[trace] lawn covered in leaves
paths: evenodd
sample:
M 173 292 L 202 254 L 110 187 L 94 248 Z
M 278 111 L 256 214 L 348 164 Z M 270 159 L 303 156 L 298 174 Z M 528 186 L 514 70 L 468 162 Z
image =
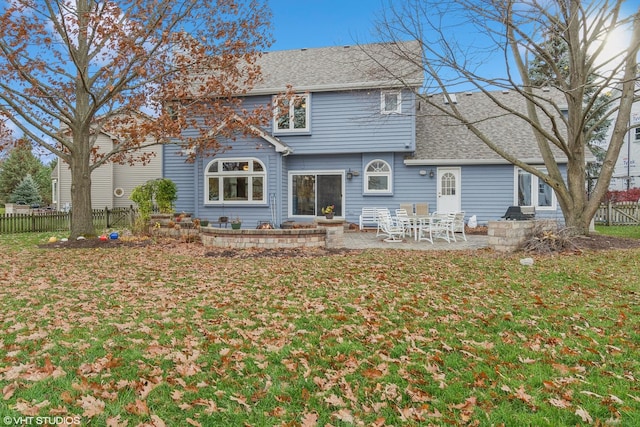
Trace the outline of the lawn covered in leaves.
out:
M 454 252 L 375 250 L 323 257 L 242 259 L 204 256 L 206 250 L 193 243 L 95 249 L 40 249 L 35 244 L 46 242 L 46 235 L 0 236 L 0 297 L 4 306 L 0 316 L 0 412 L 3 417 L 50 416 L 97 426 L 242 426 L 450 425 L 513 426 L 640 425 L 640 249 L 536 257 L 534 266 L 521 266 L 519 254 L 505 255 L 490 251 Z

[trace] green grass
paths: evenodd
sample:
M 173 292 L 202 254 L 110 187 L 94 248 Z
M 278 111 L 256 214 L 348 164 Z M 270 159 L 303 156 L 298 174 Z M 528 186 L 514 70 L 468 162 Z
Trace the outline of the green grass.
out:
M 240 259 L 204 256 L 205 250 L 196 245 L 78 250 L 46 250 L 37 248 L 49 235 L 0 236 L 0 250 L 9 255 L 0 259 L 0 361 L 0 387 L 4 392 L 0 416 L 18 416 L 29 410 L 42 416 L 61 413 L 82 418 L 83 425 L 105 425 L 116 420 L 133 425 L 153 422 L 154 415 L 169 425 L 298 425 L 317 418 L 317 425 L 394 425 L 569 426 L 593 424 L 640 425 L 640 339 L 640 286 L 635 278 L 640 268 L 640 250 L 604 251 L 576 255 L 536 256 L 534 266 L 520 266 L 520 255 L 499 255 L 491 251 L 464 252 L 372 251 L 329 257 Z
M 640 239 L 640 226 L 634 226 L 630 225 L 626 226 L 610 226 L 596 225 L 596 231 L 599 233 L 612 236 L 621 237 L 633 238 Z

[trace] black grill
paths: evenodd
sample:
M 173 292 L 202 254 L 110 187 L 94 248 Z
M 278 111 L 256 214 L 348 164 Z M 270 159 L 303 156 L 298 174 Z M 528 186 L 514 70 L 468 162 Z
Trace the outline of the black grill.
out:
M 535 209 L 532 207 L 510 206 L 502 217 L 507 220 L 530 220 L 535 218 Z

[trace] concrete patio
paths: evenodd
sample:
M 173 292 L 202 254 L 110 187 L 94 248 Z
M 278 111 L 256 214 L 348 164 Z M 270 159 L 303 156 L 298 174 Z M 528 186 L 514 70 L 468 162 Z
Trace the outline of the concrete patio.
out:
M 351 249 L 378 249 L 382 248 L 387 249 L 414 250 L 464 250 L 488 248 L 488 236 L 484 235 L 467 235 L 467 242 L 457 236 L 457 242 L 453 242 L 449 243 L 441 239 L 435 240 L 433 244 L 427 241 L 415 241 L 413 237 L 405 237 L 402 242 L 385 242 L 383 237 L 376 237 L 376 230 L 368 231 L 345 231 L 344 236 L 344 243 L 346 248 Z

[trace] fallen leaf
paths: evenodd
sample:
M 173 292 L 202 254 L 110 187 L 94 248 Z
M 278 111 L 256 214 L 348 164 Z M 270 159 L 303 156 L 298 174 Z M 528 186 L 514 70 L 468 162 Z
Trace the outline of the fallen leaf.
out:
M 318 418 L 318 414 L 314 413 L 305 413 L 302 418 L 301 423 L 301 427 L 313 427 L 317 426 Z
M 88 396 L 83 396 L 76 402 L 84 409 L 83 416 L 88 417 L 93 417 L 99 415 L 103 413 L 105 408 L 105 402 L 90 395 L 86 395 Z
M 13 395 L 15 391 L 18 387 L 18 383 L 14 381 L 13 383 L 8 384 L 4 387 L 2 391 L 3 395 L 3 399 L 6 400 L 10 399 Z
M 138 399 L 136 399 L 136 401 L 129 404 L 125 406 L 125 409 L 130 413 L 136 415 L 148 415 L 149 413 L 149 409 L 145 401 Z
M 571 407 L 571 403 L 563 399 L 561 399 L 551 398 L 550 400 L 549 398 L 549 403 L 553 406 L 563 409 L 565 409 Z
M 346 406 L 346 404 L 344 400 L 340 397 L 336 396 L 335 394 L 331 394 L 331 395 L 327 397 L 324 399 L 325 403 L 326 403 L 333 406 L 342 407 Z
M 353 415 L 351 411 L 345 408 L 343 408 L 338 411 L 333 413 L 332 416 L 333 417 L 343 422 L 350 423 L 350 424 L 354 423 L 354 419 Z
M 577 407 L 579 408 L 575 411 L 575 415 L 579 416 L 582 420 L 582 421 L 592 425 L 593 421 L 593 420 L 589 413 L 581 407 Z

